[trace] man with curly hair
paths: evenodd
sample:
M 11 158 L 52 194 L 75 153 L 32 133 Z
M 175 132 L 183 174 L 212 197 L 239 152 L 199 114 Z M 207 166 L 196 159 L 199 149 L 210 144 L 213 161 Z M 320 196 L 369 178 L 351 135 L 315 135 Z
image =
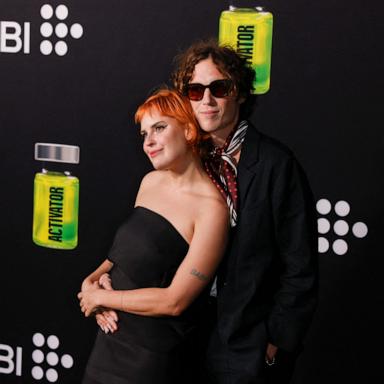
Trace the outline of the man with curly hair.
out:
M 209 337 L 206 360 L 211 383 L 222 384 L 288 384 L 292 376 L 296 359 L 303 346 L 303 342 L 317 305 L 317 236 L 314 199 L 304 172 L 291 150 L 281 143 L 260 132 L 250 123 L 249 118 L 255 105 L 256 96 L 252 94 L 255 72 L 231 47 L 219 46 L 214 39 L 195 43 L 176 57 L 176 69 L 172 75 L 174 86 L 189 99 L 201 128 L 208 138 L 201 152 L 207 172 L 224 197 L 229 207 L 232 228 L 225 258 L 220 267 L 212 291 L 215 316 Z

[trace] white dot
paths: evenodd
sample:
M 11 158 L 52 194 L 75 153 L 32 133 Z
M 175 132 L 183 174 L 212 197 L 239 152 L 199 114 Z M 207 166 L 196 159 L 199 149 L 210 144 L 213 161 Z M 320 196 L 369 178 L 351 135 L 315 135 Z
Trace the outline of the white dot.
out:
M 368 232 L 368 228 L 366 224 L 362 222 L 357 222 L 353 225 L 352 230 L 353 234 L 358 238 L 362 238 L 366 236 Z
M 343 236 L 347 234 L 349 230 L 349 226 L 347 222 L 343 220 L 339 220 L 337 221 L 336 221 L 333 227 L 335 233 L 340 236 Z
M 317 202 L 316 206 L 318 213 L 325 215 L 329 213 L 331 210 L 331 203 L 326 199 L 321 199 Z
M 72 25 L 70 29 L 70 33 L 73 38 L 78 39 L 83 35 L 83 28 L 80 24 L 76 23 Z
M 56 9 L 55 13 L 57 18 L 61 20 L 63 20 L 67 18 L 69 11 L 68 13 L 68 8 L 64 5 L 59 5 Z
M 336 214 L 342 217 L 346 216 L 349 214 L 350 210 L 350 206 L 346 201 L 340 200 L 335 205 L 335 210 Z
M 42 368 L 38 366 L 34 366 L 31 371 L 32 377 L 36 380 L 41 380 L 43 378 L 44 372 Z
M 64 41 L 60 41 L 55 44 L 55 50 L 56 54 L 60 56 L 64 56 L 68 51 L 68 47 L 66 43 Z
M 52 349 L 57 349 L 59 345 L 59 340 L 57 336 L 53 335 L 52 335 L 47 338 L 47 342 L 48 346 Z
M 46 22 L 45 22 L 41 25 L 40 30 L 40 32 L 42 36 L 47 38 L 51 36 L 53 32 L 53 27 L 50 23 Z
M 338 255 L 343 255 L 347 252 L 348 248 L 348 244 L 343 240 L 341 239 L 335 240 L 332 246 L 334 252 Z
M 47 20 L 51 18 L 53 15 L 53 9 L 51 5 L 47 4 L 46 4 L 42 6 L 40 10 L 40 15 L 41 13 L 42 18 Z
M 49 365 L 54 366 L 56 366 L 57 365 L 59 360 L 58 355 L 54 352 L 49 352 L 46 357 L 46 361 L 47 361 Z
M 38 347 L 40 347 L 44 345 L 45 340 L 44 336 L 40 333 L 35 333 L 33 336 L 32 340 L 34 345 Z
M 60 23 L 56 25 L 55 30 L 56 35 L 60 38 L 64 38 L 68 33 L 68 29 L 67 25 L 63 23 Z
M 324 234 L 328 232 L 330 229 L 330 223 L 327 219 L 323 218 L 319 218 L 317 221 L 318 225 L 318 231 L 320 234 Z
M 320 253 L 324 253 L 328 251 L 329 247 L 329 243 L 327 239 L 323 237 L 319 237 L 318 240 L 318 252 Z
M 56 370 L 51 368 L 46 371 L 46 377 L 49 382 L 56 382 L 58 378 L 58 374 Z
M 71 368 L 73 365 L 73 359 L 70 355 L 66 354 L 64 355 L 63 355 L 61 359 L 61 363 L 64 368 Z
M 44 355 L 42 351 L 40 350 L 34 350 L 32 354 L 32 358 L 34 362 L 38 364 L 42 363 L 44 359 Z
M 47 55 L 51 54 L 53 47 L 51 42 L 47 40 L 45 40 L 41 42 L 40 46 L 40 50 L 42 54 Z

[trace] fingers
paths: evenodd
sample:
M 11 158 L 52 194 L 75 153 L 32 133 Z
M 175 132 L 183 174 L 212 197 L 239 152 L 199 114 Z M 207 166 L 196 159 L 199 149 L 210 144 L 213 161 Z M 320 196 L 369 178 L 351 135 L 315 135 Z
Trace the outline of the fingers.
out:
M 108 310 L 109 315 L 110 315 L 115 322 L 118 322 L 118 316 L 116 312 L 117 311 L 112 310 Z
M 118 316 L 115 310 L 107 309 L 103 308 L 100 313 L 101 313 L 108 318 L 109 318 L 115 322 L 118 322 Z
M 111 279 L 108 273 L 105 273 L 101 275 L 98 281 L 98 282 L 102 288 L 103 287 L 104 289 L 111 290 L 113 289 L 111 283 Z
M 80 306 L 81 311 L 84 313 L 85 317 L 89 317 L 92 313 L 93 312 L 89 309 L 88 309 L 84 299 L 83 295 L 79 294 L 78 296 L 80 300 L 79 304 Z
M 97 323 L 100 327 L 105 333 L 113 333 L 118 329 L 116 321 L 112 317 L 109 313 L 111 311 L 102 311 L 104 312 L 96 314 L 96 319 Z

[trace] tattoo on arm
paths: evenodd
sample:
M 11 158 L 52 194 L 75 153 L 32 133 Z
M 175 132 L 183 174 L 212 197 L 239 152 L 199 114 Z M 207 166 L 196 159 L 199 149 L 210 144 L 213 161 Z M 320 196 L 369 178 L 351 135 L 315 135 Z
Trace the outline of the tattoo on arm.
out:
M 205 275 L 201 273 L 195 269 L 192 269 L 190 273 L 195 276 L 202 281 L 204 281 L 208 280 L 208 277 Z

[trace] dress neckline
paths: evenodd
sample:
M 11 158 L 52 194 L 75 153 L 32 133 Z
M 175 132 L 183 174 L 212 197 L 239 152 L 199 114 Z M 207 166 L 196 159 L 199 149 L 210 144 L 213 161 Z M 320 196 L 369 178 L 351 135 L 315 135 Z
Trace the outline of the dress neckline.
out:
M 188 247 L 191 245 L 189 243 L 182 234 L 177 229 L 166 217 L 159 213 L 149 208 L 142 206 L 138 205 L 133 208 L 135 209 L 142 209 L 155 215 L 160 218 L 173 228 L 173 229 Z

